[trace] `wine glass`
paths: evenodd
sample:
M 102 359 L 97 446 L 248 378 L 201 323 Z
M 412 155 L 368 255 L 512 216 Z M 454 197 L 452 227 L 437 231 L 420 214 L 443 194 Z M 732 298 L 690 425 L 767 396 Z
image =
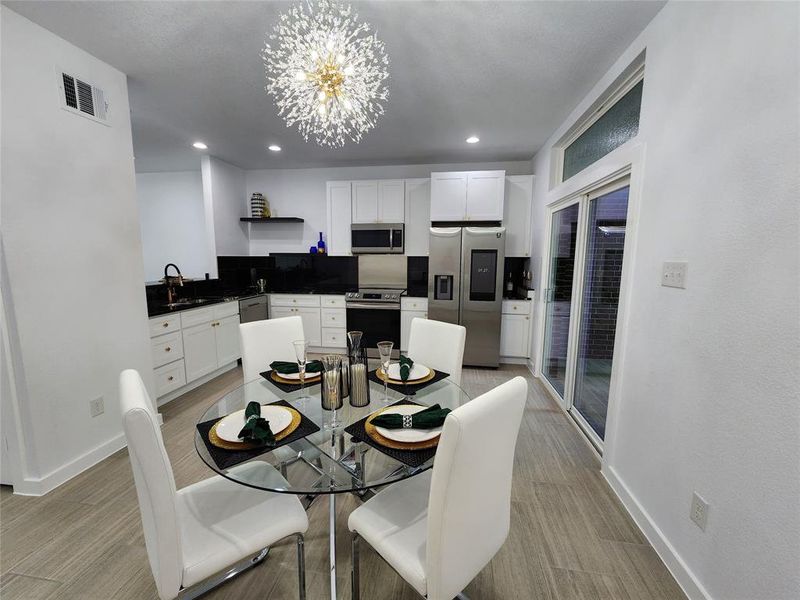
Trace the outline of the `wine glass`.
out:
M 300 399 L 304 399 L 307 398 L 304 385 L 309 342 L 302 340 L 293 341 L 294 348 L 298 365 L 299 376 L 301 388 L 300 389 Z
M 388 371 L 391 361 L 391 355 L 393 348 L 393 341 L 382 341 L 377 343 L 379 354 L 384 376 L 383 378 L 384 382 L 384 400 L 387 404 L 389 402 L 388 391 Z

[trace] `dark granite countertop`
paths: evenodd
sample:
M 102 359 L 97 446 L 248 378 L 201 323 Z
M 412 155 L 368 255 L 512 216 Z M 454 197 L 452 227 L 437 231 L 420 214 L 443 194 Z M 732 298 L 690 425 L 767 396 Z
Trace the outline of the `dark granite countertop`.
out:
M 265 295 L 252 292 L 243 292 L 245 293 L 219 297 L 214 297 L 195 299 L 191 299 L 191 303 L 178 306 L 154 305 L 148 305 L 148 317 L 160 316 L 166 314 L 177 313 L 189 310 L 211 306 L 222 303 L 233 302 L 237 302 L 242 299 L 250 298 Z

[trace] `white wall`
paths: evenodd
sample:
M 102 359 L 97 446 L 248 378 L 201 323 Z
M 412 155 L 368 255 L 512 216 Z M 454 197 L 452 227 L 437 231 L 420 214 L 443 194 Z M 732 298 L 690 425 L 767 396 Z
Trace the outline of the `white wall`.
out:
M 208 155 L 202 157 L 201 165 L 209 238 L 214 240 L 214 256 L 223 255 L 249 255 L 249 243 L 246 224 L 241 222 L 239 218 L 249 215 L 248 202 L 245 193 L 245 172 L 240 168 Z M 212 277 L 216 277 L 216 264 L 214 264 Z
M 216 261 L 206 235 L 204 201 L 201 171 L 136 173 L 136 190 L 140 218 L 145 280 L 156 281 L 163 277 L 164 266 L 171 262 L 177 264 L 184 276 L 202 279 L 206 273 L 216 271 Z
M 13 331 L 11 357 L 17 384 L 19 420 L 32 426 L 22 434 L 27 453 L 22 469 L 25 478 L 17 491 L 43 492 L 124 445 L 117 391 L 119 372 L 126 368 L 140 369 L 150 390 L 154 389 L 145 302 L 139 219 L 136 202 L 129 108 L 125 75 L 2 6 L 2 78 L 0 88 L 2 95 L 2 235 L 7 273 L 2 283 L 6 326 Z M 109 128 L 61 109 L 57 100 L 56 64 L 105 89 L 111 105 Z M 89 417 L 89 401 L 99 395 L 105 398 L 105 414 L 95 418 Z
M 543 230 L 544 206 L 632 159 L 635 194 L 641 197 L 637 230 L 627 256 L 631 275 L 622 353 L 618 361 L 622 374 L 610 410 L 603 470 L 691 597 L 725 600 L 786 600 L 800 597 L 800 404 L 797 385 L 800 368 L 800 293 L 798 110 L 798 3 L 669 3 L 534 159 L 537 234 Z M 549 190 L 551 147 L 644 47 L 647 52 L 640 136 L 573 181 Z M 689 261 L 688 290 L 660 287 L 661 264 L 669 259 Z M 689 520 L 690 498 L 694 489 L 711 504 L 705 533 Z M 535 235 L 535 257 L 543 256 L 542 235 Z
M 327 241 L 326 180 L 351 180 L 429 177 L 432 171 L 503 169 L 510 175 L 531 173 L 531 163 L 527 161 L 520 162 L 460 164 L 406 165 L 329 168 L 268 170 L 246 170 L 246 198 L 254 192 L 262 192 L 268 200 L 274 216 L 297 216 L 306 219 L 303 224 L 285 224 L 251 225 L 250 240 L 250 254 L 257 255 L 273 252 L 308 252 L 310 246 L 317 243 L 319 232 L 323 232 Z

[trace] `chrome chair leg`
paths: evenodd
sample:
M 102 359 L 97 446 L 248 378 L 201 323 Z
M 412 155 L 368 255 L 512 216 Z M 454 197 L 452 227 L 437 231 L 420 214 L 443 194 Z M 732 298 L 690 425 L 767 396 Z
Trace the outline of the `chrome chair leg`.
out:
M 351 584 L 351 600 L 360 600 L 360 576 L 359 553 L 359 535 L 353 531 L 351 545 L 352 543 L 352 561 Z
M 306 586 L 305 565 L 304 536 L 301 534 L 297 534 L 297 550 L 298 572 L 299 594 L 299 600 L 306 600 Z

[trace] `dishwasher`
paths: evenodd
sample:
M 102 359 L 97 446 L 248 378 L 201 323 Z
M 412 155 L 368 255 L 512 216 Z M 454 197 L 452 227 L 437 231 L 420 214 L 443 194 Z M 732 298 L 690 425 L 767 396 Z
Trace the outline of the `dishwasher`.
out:
M 240 323 L 250 322 L 268 319 L 268 297 L 264 295 L 240 299 L 239 304 Z

